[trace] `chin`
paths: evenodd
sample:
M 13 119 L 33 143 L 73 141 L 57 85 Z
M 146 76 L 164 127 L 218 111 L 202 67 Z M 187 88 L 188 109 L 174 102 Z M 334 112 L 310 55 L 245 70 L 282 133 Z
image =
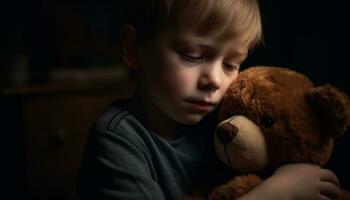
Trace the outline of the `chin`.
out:
M 178 121 L 180 123 L 188 125 L 193 125 L 200 122 L 204 117 L 206 115 L 194 114 L 190 114 L 192 115 L 188 115 L 180 117 L 177 119 L 175 120 Z

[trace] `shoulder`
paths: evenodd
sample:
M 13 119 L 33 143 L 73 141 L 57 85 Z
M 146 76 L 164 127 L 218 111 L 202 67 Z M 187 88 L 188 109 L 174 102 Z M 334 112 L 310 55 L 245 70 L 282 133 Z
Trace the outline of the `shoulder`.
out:
M 144 127 L 129 111 L 124 108 L 127 102 L 126 100 L 116 100 L 111 103 L 99 117 L 93 125 L 89 136 L 96 138 L 96 137 L 101 138 L 101 137 L 106 138 L 106 137 L 111 139 L 116 138 L 127 140 L 133 143 L 137 142 L 142 140 L 142 134 L 147 134 L 147 130 Z
M 111 103 L 100 116 L 93 125 L 87 138 L 85 145 L 84 156 L 86 160 L 97 162 L 104 166 L 113 163 L 114 166 L 124 165 L 122 164 L 135 161 L 143 165 L 147 165 L 147 160 L 149 160 L 151 156 L 150 148 L 155 148 L 152 142 L 148 132 L 136 118 L 123 107 L 128 103 L 119 100 Z
M 116 100 L 112 102 L 98 118 L 94 124 L 93 123 L 93 128 L 99 130 L 103 132 L 106 131 L 110 131 L 114 129 L 119 125 L 120 121 L 125 120 L 125 119 L 130 113 L 126 110 L 124 108 L 125 103 L 126 105 L 126 100 Z

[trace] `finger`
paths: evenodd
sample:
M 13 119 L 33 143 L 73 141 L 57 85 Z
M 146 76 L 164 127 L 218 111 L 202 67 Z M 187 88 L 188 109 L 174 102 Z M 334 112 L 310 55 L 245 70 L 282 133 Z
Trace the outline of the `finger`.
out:
M 321 181 L 328 182 L 330 182 L 334 184 L 339 187 L 340 187 L 340 184 L 338 179 L 336 175 L 331 171 L 327 169 L 323 169 L 322 172 L 321 177 Z
M 319 200 L 338 200 L 338 198 L 330 198 L 326 196 L 322 195 L 321 195 L 316 199 Z
M 329 200 L 331 199 L 326 196 L 322 195 L 321 195 L 316 199 L 321 200 Z
M 340 194 L 340 188 L 336 185 L 330 182 L 321 182 L 320 185 L 320 194 L 325 196 L 331 199 L 337 199 Z

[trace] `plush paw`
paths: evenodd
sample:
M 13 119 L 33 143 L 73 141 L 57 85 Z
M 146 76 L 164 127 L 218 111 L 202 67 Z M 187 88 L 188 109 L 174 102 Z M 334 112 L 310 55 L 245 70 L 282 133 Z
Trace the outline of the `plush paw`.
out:
M 345 190 L 342 190 L 340 194 L 340 195 L 337 200 L 350 200 L 350 192 Z
M 235 177 L 235 178 L 227 183 L 214 188 L 210 193 L 209 196 L 209 200 L 232 200 L 237 199 L 252 190 L 258 185 L 261 183 L 261 178 L 255 175 L 249 174 L 247 175 L 243 175 Z

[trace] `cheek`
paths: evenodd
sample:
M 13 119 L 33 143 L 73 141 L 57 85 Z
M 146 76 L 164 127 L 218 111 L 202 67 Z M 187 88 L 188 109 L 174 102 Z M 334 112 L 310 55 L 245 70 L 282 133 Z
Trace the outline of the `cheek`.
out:
M 230 86 L 235 82 L 237 81 L 238 75 L 238 71 L 235 72 L 229 76 L 226 76 L 223 81 L 222 87 L 223 91 L 224 94 Z
M 238 72 L 235 72 L 235 74 L 231 74 L 230 76 L 223 76 L 224 78 L 221 85 L 220 90 L 217 94 L 216 98 L 219 102 L 225 94 L 228 89 L 231 85 L 233 83 L 237 80 L 238 74 Z
M 182 67 L 178 67 L 177 69 L 172 70 L 170 69 L 164 73 L 163 73 L 162 77 L 162 81 L 161 81 L 165 90 L 170 94 L 175 97 L 178 96 L 182 96 L 188 94 L 188 93 L 195 85 L 195 81 L 196 74 L 189 71 L 179 69 Z
M 162 66 L 159 72 L 159 78 L 161 79 L 159 83 L 162 88 L 169 94 L 175 97 L 180 96 L 187 95 L 188 91 L 192 90 L 195 85 L 197 74 L 195 68 L 187 67 L 180 61 L 176 54 L 169 51 L 164 51 L 168 53 L 166 53 L 163 58 L 157 66 Z

